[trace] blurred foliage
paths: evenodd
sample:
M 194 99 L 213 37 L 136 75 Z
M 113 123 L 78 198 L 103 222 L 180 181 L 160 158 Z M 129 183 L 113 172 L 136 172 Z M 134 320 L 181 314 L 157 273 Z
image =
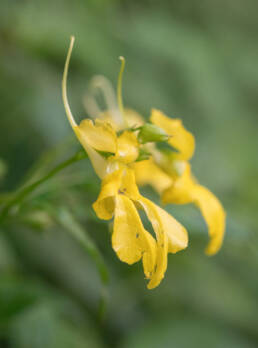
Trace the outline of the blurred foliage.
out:
M 208 259 L 202 252 L 207 239 L 205 226 L 195 208 L 169 206 L 168 210 L 186 226 L 190 234 L 190 247 L 184 252 L 169 257 L 169 265 L 165 280 L 155 291 L 146 290 L 140 265 L 128 266 L 117 259 L 111 248 L 107 223 L 96 219 L 91 207 L 99 191 L 99 183 L 86 159 L 74 164 L 47 181 L 23 201 L 1 225 L 0 246 L 0 347 L 28 348 L 91 347 L 212 347 L 257 347 L 258 343 L 258 229 L 258 187 L 257 183 L 258 171 L 257 151 L 258 147 L 258 109 L 257 88 L 258 82 L 257 1 L 247 0 L 206 1 L 100 0 L 50 1 L 0 0 L 0 103 L 1 107 L 0 130 L 0 204 L 13 197 L 14 189 L 40 179 L 59 163 L 78 152 L 79 146 L 71 133 L 62 105 L 60 89 L 63 66 L 70 34 L 77 36 L 70 69 L 69 93 L 74 114 L 83 117 L 85 112 L 81 101 L 88 83 L 94 74 L 103 74 L 115 83 L 119 67 L 118 56 L 123 55 L 127 61 L 123 88 L 125 104 L 137 110 L 147 117 L 152 107 L 159 108 L 169 115 L 181 117 L 186 127 L 196 135 L 197 149 L 193 162 L 194 172 L 199 179 L 221 198 L 227 212 L 227 233 L 223 248 L 217 256 Z M 107 311 L 104 319 L 99 316 L 99 300 L 106 299 Z M 104 279 L 102 266 L 107 268 L 110 280 L 109 287 Z M 144 191 L 157 198 L 147 187 Z

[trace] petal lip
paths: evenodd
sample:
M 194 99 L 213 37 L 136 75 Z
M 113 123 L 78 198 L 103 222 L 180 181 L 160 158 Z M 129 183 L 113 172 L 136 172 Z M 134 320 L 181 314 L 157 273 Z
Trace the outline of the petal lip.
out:
M 140 217 L 134 204 L 129 198 L 122 194 L 118 194 L 115 199 L 116 203 L 115 213 L 114 228 L 112 236 L 112 246 L 118 257 L 122 261 L 130 265 L 142 259 L 145 276 L 149 279 L 153 273 L 156 261 L 156 242 L 152 236 L 145 230 L 141 221 Z
M 193 203 L 198 207 L 207 225 L 210 238 L 210 241 L 205 251 L 207 255 L 213 255 L 217 253 L 221 247 L 223 242 L 225 231 L 225 226 L 226 214 L 222 205 L 215 195 L 205 187 L 197 183 L 191 173 L 191 168 L 189 164 L 182 176 L 177 179 L 168 189 L 163 192 L 162 197 L 162 201 L 165 203 L 184 204 Z
M 178 222 L 175 218 L 166 211 L 158 206 L 156 206 L 162 225 L 162 227 L 168 238 L 168 252 L 171 253 L 175 253 L 186 248 L 188 245 L 188 235 L 187 231 L 182 224 Z
M 84 119 L 79 126 L 81 138 L 84 138 L 84 143 L 87 143 L 91 147 L 96 150 L 105 152 L 116 153 L 117 149 L 117 138 L 115 132 L 110 124 L 102 120 L 96 119 L 94 124 L 92 120 L 88 119 Z
M 121 169 L 116 170 L 105 177 L 102 182 L 101 186 L 101 190 L 97 199 L 93 204 L 93 208 L 96 214 L 100 219 L 109 220 L 113 217 L 115 208 L 115 198 L 121 186 L 122 179 L 123 173 L 123 169 L 119 168 Z
M 222 205 L 216 196 L 210 191 L 206 187 L 196 184 L 192 194 L 194 203 L 198 206 L 208 227 L 208 232 L 210 237 L 210 241 L 208 245 L 205 250 L 206 255 L 213 255 L 217 253 L 220 249 L 222 245 L 225 233 L 226 219 L 226 214 Z
M 183 226 L 178 222 L 170 215 L 151 201 L 141 196 L 137 201 L 143 208 L 145 210 L 146 214 L 152 225 L 156 235 L 157 245 L 157 261 L 154 273 L 151 278 L 147 286 L 149 290 L 158 286 L 164 277 L 167 267 L 167 253 L 174 253 L 187 247 L 188 243 L 188 237 L 187 232 Z
M 114 213 L 115 205 L 114 201 L 116 196 L 120 193 L 125 195 L 132 200 L 136 200 L 140 194 L 136 185 L 134 171 L 126 166 L 122 164 L 117 168 L 112 172 L 105 176 L 105 177 L 102 181 L 100 193 L 97 200 L 93 205 L 93 209 L 94 209 L 98 217 L 105 220 L 108 220 L 112 218 Z

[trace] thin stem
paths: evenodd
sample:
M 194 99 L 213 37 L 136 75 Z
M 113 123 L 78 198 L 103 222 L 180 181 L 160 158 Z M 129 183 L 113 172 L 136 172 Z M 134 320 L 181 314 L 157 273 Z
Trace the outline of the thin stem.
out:
M 67 160 L 61 163 L 47 174 L 40 179 L 33 183 L 25 187 L 18 191 L 16 195 L 5 205 L 1 212 L 0 217 L 0 222 L 4 222 L 3 221 L 8 215 L 12 207 L 13 207 L 20 203 L 32 192 L 42 184 L 44 183 L 56 174 L 62 170 L 70 165 L 83 159 L 87 157 L 87 153 L 80 151 Z
M 45 151 L 32 166 L 24 176 L 19 186 L 21 188 L 28 185 L 37 179 L 39 179 L 42 175 L 46 173 L 49 166 L 57 157 L 63 155 L 75 140 L 73 134 L 69 136 L 62 142 L 48 150 Z
M 79 242 L 86 253 L 91 257 L 95 264 L 97 268 L 102 286 L 100 294 L 100 298 L 98 310 L 98 317 L 100 321 L 103 321 L 106 313 L 108 297 L 108 293 L 109 273 L 103 257 L 94 241 L 93 241 L 85 228 L 80 225 L 76 220 L 72 214 L 66 207 L 60 207 L 54 211 L 55 213 L 55 217 L 62 226 Z

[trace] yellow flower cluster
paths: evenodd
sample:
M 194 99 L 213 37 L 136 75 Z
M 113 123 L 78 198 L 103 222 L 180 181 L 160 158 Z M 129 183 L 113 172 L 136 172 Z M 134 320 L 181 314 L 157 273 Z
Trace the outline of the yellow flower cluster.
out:
M 66 84 L 69 62 L 74 41 L 72 37 L 65 65 L 62 88 L 64 104 L 68 119 L 80 142 L 88 154 L 95 171 L 102 181 L 100 194 L 93 207 L 98 217 L 105 220 L 114 219 L 112 238 L 112 247 L 121 261 L 131 264 L 142 260 L 145 277 L 149 280 L 147 287 L 151 289 L 159 285 L 164 276 L 167 266 L 167 253 L 175 253 L 186 248 L 188 244 L 188 235 L 186 229 L 167 212 L 140 194 L 137 185 L 150 184 L 161 196 L 163 203 L 172 203 L 181 204 L 194 203 L 199 207 L 208 226 L 210 237 L 210 242 L 207 248 L 207 254 L 213 254 L 218 251 L 223 240 L 225 225 L 225 214 L 222 206 L 216 197 L 206 188 L 198 184 L 192 175 L 189 160 L 193 155 L 195 143 L 193 135 L 184 128 L 181 121 L 177 119 L 170 119 L 158 110 L 152 110 L 150 122 L 146 124 L 138 114 L 131 110 L 123 110 L 120 94 L 117 102 L 121 106 L 115 111 L 116 116 L 120 113 L 121 118 L 118 122 L 113 109 L 98 114 L 96 120 L 85 119 L 78 126 L 72 115 L 67 98 Z M 155 234 L 155 238 L 145 229 L 138 211 L 143 210 L 151 223 Z M 170 152 L 159 150 L 155 143 L 159 141 L 166 141 L 171 147 Z

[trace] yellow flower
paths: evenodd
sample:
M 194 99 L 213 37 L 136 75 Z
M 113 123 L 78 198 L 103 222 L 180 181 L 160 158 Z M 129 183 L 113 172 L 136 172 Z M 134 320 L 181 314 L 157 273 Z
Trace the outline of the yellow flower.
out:
M 225 212 L 220 202 L 213 193 L 206 188 L 197 183 L 192 174 L 190 164 L 186 161 L 190 159 L 194 151 L 194 136 L 184 128 L 180 120 L 170 119 L 161 112 L 154 109 L 151 115 L 151 121 L 156 125 L 163 129 L 171 137 L 167 142 L 179 152 L 163 153 L 159 153 L 156 148 L 153 151 L 154 160 L 149 160 L 135 165 L 136 177 L 139 184 L 151 184 L 157 192 L 161 194 L 162 202 L 166 204 L 168 203 L 183 204 L 193 203 L 198 206 L 207 224 L 210 240 L 205 252 L 210 255 L 215 254 L 220 248 L 223 240 L 225 229 Z M 150 172 L 152 173 L 151 177 L 147 174 Z
M 114 216 L 114 230 L 112 236 L 112 245 L 120 260 L 129 264 L 132 264 L 142 259 L 145 276 L 149 279 L 148 288 L 151 289 L 158 285 L 164 276 L 167 266 L 167 253 L 174 253 L 187 247 L 188 241 L 187 233 L 184 227 L 165 211 L 140 194 L 136 185 L 134 171 L 130 168 L 124 165 L 119 165 L 117 169 L 106 177 L 102 182 L 102 188 L 99 196 L 97 200 L 93 205 L 94 210 L 99 218 L 109 220 Z M 155 232 L 156 240 L 145 230 L 138 213 L 137 209 L 143 209 L 151 223 Z
M 96 173 L 102 180 L 100 194 L 93 207 L 99 219 L 109 220 L 114 217 L 114 227 L 112 235 L 112 246 L 120 260 L 129 264 L 142 260 L 145 275 L 149 282 L 147 286 L 150 289 L 155 288 L 163 278 L 167 267 L 167 253 L 175 253 L 187 247 L 188 241 L 188 235 L 184 227 L 165 211 L 141 195 L 136 184 L 133 165 L 139 156 L 140 145 L 135 132 L 129 129 L 122 129 L 121 123 L 117 124 L 114 120 L 109 110 L 100 119 L 92 120 L 86 119 L 77 125 L 71 112 L 67 98 L 66 86 L 68 67 L 74 40 L 72 38 L 65 65 L 62 88 L 64 104 L 68 119 L 78 139 L 88 154 Z M 151 223 L 155 234 L 155 238 L 145 229 L 138 212 L 139 209 L 144 211 Z M 137 113 L 127 110 L 125 114 L 140 122 Z M 119 97 L 120 105 L 123 103 Z M 125 111 L 120 109 L 121 113 Z

